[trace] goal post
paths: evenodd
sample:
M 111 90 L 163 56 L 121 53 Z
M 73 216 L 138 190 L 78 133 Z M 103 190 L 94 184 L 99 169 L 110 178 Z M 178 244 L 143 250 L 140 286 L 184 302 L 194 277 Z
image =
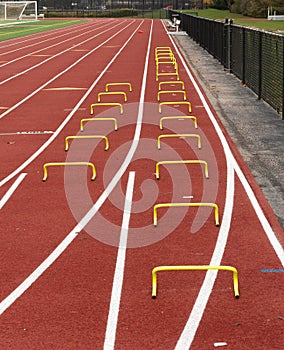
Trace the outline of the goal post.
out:
M 37 6 L 37 1 L 0 1 L 0 20 L 36 20 L 38 19 Z

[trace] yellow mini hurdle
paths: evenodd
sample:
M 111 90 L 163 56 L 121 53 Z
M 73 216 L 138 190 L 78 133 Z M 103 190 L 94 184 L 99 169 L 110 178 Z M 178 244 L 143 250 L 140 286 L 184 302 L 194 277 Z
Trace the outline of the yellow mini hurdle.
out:
M 170 60 L 169 63 L 176 63 L 176 59 L 175 58 L 172 54 L 168 53 L 169 54 L 165 53 L 159 53 L 161 54 L 157 54 L 155 58 L 156 63 L 159 62 L 163 62 L 163 60 Z
M 94 107 L 114 107 L 118 106 L 120 109 L 120 114 L 123 114 L 123 107 L 121 103 L 93 103 L 95 104 L 91 104 L 90 109 L 90 114 L 93 115 L 94 113 Z
M 214 208 L 215 226 L 219 226 L 219 210 L 217 204 L 213 203 L 164 203 L 160 204 L 156 204 L 154 207 L 153 212 L 153 225 L 156 227 L 158 223 L 157 214 L 157 210 L 160 208 L 179 207 L 212 207 Z
M 81 119 L 80 124 L 80 131 L 83 131 L 84 129 L 83 124 L 84 126 L 84 123 L 92 121 L 113 121 L 114 123 L 114 127 L 115 131 L 118 130 L 118 126 L 117 119 L 115 118 L 103 118 L 98 117 L 94 118 L 87 118 Z
M 178 72 L 164 72 L 160 73 L 156 72 L 156 81 L 158 81 L 160 76 L 175 76 L 177 81 L 178 80 L 180 79 L 179 76 Z
M 168 117 L 164 117 L 160 118 L 160 129 L 163 130 L 163 121 L 166 120 L 178 119 L 177 120 L 191 119 L 193 120 L 195 129 L 199 128 L 197 126 L 197 118 L 194 116 L 166 116 Z
M 238 272 L 236 268 L 231 266 L 218 266 L 202 265 L 199 265 L 195 266 L 161 266 L 155 267 L 152 271 L 152 298 L 155 299 L 157 294 L 157 272 L 162 271 L 197 271 L 204 270 L 202 271 L 214 270 L 229 271 L 233 272 L 233 280 L 234 294 L 236 299 L 240 298 L 239 297 L 238 278 Z
M 107 137 L 103 135 L 87 135 L 83 136 L 67 136 L 65 139 L 65 151 L 68 151 L 69 147 L 69 140 L 74 139 L 104 139 L 105 141 L 105 150 L 106 152 L 109 148 L 109 142 Z
M 165 46 L 159 46 L 155 48 L 155 54 L 162 52 L 171 52 L 172 54 L 172 50 L 171 47 Z
M 208 164 L 206 161 L 200 160 L 181 160 L 177 161 L 161 161 L 156 163 L 156 173 L 155 173 L 157 181 L 160 177 L 159 168 L 160 165 L 164 165 L 181 164 L 203 164 L 204 166 L 204 172 L 205 176 L 208 180 L 209 177 L 208 172 Z
M 185 102 L 186 98 L 186 92 L 183 90 L 161 90 L 163 91 L 159 91 L 157 97 L 158 101 L 160 101 L 160 95 L 163 94 L 183 94 L 183 98 Z
M 188 107 L 188 111 L 191 112 L 191 103 L 187 101 L 171 101 L 167 102 L 161 102 L 159 105 L 159 112 L 162 113 L 162 106 L 167 105 L 174 105 L 178 106 L 181 105 L 187 105 Z
M 43 167 L 43 172 L 44 176 L 42 180 L 44 182 L 47 180 L 48 176 L 47 168 L 49 167 L 68 166 L 81 166 L 83 165 L 90 166 L 92 170 L 92 176 L 91 180 L 94 181 L 96 177 L 96 170 L 94 164 L 89 162 L 60 162 L 54 163 L 54 162 L 52 163 L 45 163 Z
M 186 137 L 192 137 L 197 138 L 198 142 L 198 148 L 201 149 L 201 140 L 200 135 L 196 134 L 162 134 L 164 135 L 159 135 L 158 138 L 157 142 L 158 148 L 159 150 L 161 147 L 161 139 L 164 138 L 173 138 L 177 137 L 181 138 Z
M 117 95 L 122 95 L 124 99 L 124 102 L 127 102 L 127 96 L 125 92 L 101 92 L 99 93 L 98 94 L 98 102 L 101 102 L 101 98 L 102 96 Z
M 109 87 L 120 86 L 126 86 L 128 87 L 130 92 L 132 91 L 132 87 L 131 83 L 125 82 L 119 82 L 115 83 L 107 83 L 105 89 L 107 93 L 109 91 Z
M 160 82 L 159 85 L 159 91 L 162 90 L 162 86 L 166 85 L 170 85 L 174 86 L 175 85 L 179 85 L 182 90 L 184 90 L 185 86 L 184 82 L 182 81 L 162 81 L 164 82 Z

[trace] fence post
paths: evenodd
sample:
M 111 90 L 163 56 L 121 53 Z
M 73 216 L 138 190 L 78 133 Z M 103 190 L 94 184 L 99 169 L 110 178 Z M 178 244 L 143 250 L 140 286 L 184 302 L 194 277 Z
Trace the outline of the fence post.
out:
M 246 46 L 246 31 L 245 27 L 242 27 L 243 42 L 242 49 L 243 53 L 242 51 L 242 84 L 245 84 L 246 79 L 245 78 L 246 58 L 245 52 Z
M 282 120 L 284 120 L 284 35 L 282 38 Z
M 225 20 L 225 22 L 223 28 L 223 64 L 225 69 L 229 68 L 228 67 L 228 25 L 229 21 L 227 17 Z
M 229 22 L 229 48 L 228 52 L 229 58 L 228 57 L 229 63 L 229 70 L 231 74 L 232 72 L 232 55 L 233 57 L 232 52 L 232 38 L 233 40 L 232 35 L 233 30 L 232 23 L 233 25 L 233 21 L 232 18 Z
M 260 100 L 262 96 L 262 39 L 263 37 L 262 32 L 259 32 L 259 53 L 258 51 L 259 56 L 258 79 L 258 99 Z

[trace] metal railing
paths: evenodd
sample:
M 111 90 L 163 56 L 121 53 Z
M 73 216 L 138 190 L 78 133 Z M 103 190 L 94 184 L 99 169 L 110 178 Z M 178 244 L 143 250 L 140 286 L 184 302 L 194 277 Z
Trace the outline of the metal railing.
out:
M 223 22 L 204 18 L 175 11 L 169 11 L 169 18 L 171 19 L 178 15 L 181 22 L 181 29 L 187 32 L 190 37 L 217 59 L 218 59 L 223 66 L 238 77 L 241 81 L 257 94 L 258 98 L 264 100 L 269 104 L 284 118 L 284 35 L 272 33 L 256 29 L 249 28 L 233 24 L 232 20 Z

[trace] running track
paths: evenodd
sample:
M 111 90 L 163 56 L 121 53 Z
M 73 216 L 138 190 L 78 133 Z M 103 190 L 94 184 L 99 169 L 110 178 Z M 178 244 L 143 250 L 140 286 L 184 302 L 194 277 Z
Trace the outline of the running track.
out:
M 71 27 L 2 42 L 0 46 L 0 142 L 1 166 L 0 170 L 1 238 L 1 349 L 210 349 L 223 344 L 225 349 L 282 349 L 284 341 L 283 273 L 262 271 L 282 271 L 284 264 L 283 233 L 263 195 L 226 132 L 161 21 L 125 19 L 97 19 Z M 163 132 L 158 128 L 161 116 L 188 115 L 183 105 L 164 106 L 160 114 L 157 98 L 158 83 L 155 79 L 155 48 L 159 46 L 170 46 L 177 61 L 181 81 L 185 83 L 186 95 L 192 106 L 192 115 L 197 117 L 198 129 L 194 128 L 193 121 L 182 119 L 165 121 Z M 127 101 L 123 102 L 123 95 L 102 96 L 103 102 L 120 102 L 123 106 L 123 115 L 118 108 L 95 107 L 95 116 L 117 118 L 119 128 L 115 132 L 111 121 L 87 123 L 83 133 L 79 131 L 80 119 L 90 117 L 90 105 L 97 102 L 98 93 L 105 91 L 105 84 L 113 82 L 130 82 L 133 88 L 131 93 L 125 85 L 119 91 L 127 93 Z M 158 294 L 155 300 L 151 298 L 151 272 L 154 267 L 163 265 L 227 265 L 236 267 L 239 274 L 240 299 L 234 299 L 231 271 L 200 271 L 158 272 Z M 207 208 L 184 208 L 158 209 L 158 227 L 153 227 L 153 206 L 157 203 L 190 202 L 216 202 L 219 208 L 220 226 L 215 226 L 213 211 Z M 96 165 L 97 179 L 92 183 L 90 171 L 86 167 L 50 168 L 47 182 L 42 182 L 44 162 L 91 161 Z M 204 179 L 203 170 L 199 165 L 182 165 L 160 166 L 160 180 L 154 176 L 156 161 L 201 158 L 209 164 L 209 179 Z M 76 135 L 108 135 L 110 150 L 104 151 L 104 140 L 72 140 L 68 153 L 64 151 L 65 136 Z M 202 148 L 198 149 L 196 139 L 187 137 L 161 140 L 161 150 L 157 148 L 157 136 L 168 133 L 201 135 Z M 170 101 L 180 101 L 179 93 L 170 95 Z M 162 94 L 160 102 L 169 100 Z

